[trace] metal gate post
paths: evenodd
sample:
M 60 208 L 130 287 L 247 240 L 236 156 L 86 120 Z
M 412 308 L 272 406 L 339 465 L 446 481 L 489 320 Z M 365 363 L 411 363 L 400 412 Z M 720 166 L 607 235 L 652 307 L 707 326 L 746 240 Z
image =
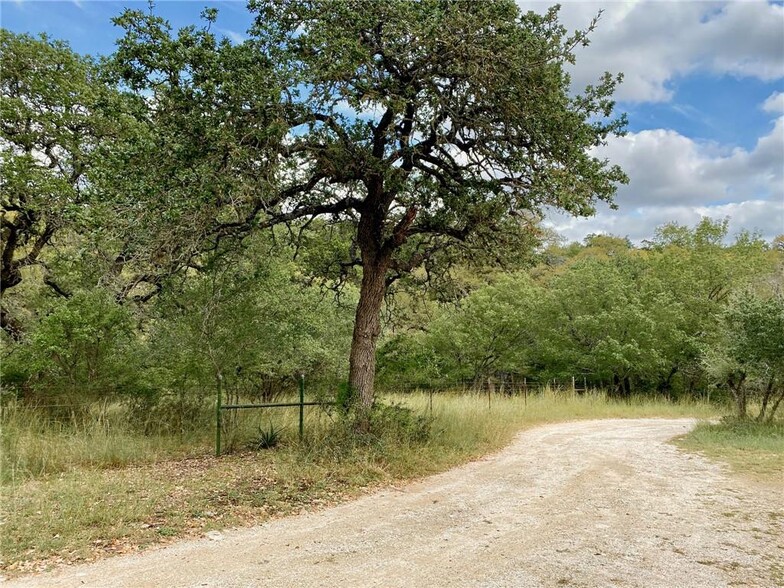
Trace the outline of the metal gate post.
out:
M 304 387 L 305 377 L 304 373 L 300 374 L 299 389 L 299 440 L 302 441 L 304 434 Z
M 215 452 L 216 456 L 220 456 L 221 450 L 221 436 L 222 420 L 221 416 L 222 404 L 222 374 L 217 374 L 217 382 L 216 389 L 217 387 L 216 410 L 216 439 Z

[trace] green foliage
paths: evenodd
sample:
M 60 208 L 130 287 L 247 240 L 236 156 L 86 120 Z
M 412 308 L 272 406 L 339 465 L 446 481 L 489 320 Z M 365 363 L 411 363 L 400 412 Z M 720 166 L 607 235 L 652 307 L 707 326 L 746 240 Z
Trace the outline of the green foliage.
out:
M 734 294 L 723 313 L 719 329 L 707 347 L 704 357 L 704 363 L 709 373 L 716 382 L 729 388 L 736 401 L 736 416 L 741 419 L 746 418 L 749 402 L 759 398 L 760 406 L 757 420 L 772 419 L 784 398 L 784 296 L 780 291 L 766 295 L 746 290 Z
M 525 273 L 501 276 L 494 284 L 477 290 L 452 308 L 444 309 L 427 327 L 427 332 L 416 331 L 400 334 L 385 342 L 380 351 L 382 381 L 394 386 L 430 388 L 434 384 L 438 387 L 467 381 L 477 383 L 497 372 L 525 372 L 533 358 L 531 351 L 537 340 L 537 325 L 535 321 L 543 292 Z
M 310 390 L 330 399 L 337 389 L 339 405 L 372 404 L 375 342 L 381 337 L 381 377 L 384 384 L 427 387 L 513 374 L 536 379 L 578 377 L 619 394 L 701 395 L 719 383 L 758 394 L 769 415 L 776 410 L 781 382 L 780 301 L 772 271 L 782 256 L 748 233 L 726 246 L 728 222 L 703 221 L 693 228 L 670 224 L 641 249 L 622 238 L 594 234 L 581 244 L 537 250 L 540 265 L 528 271 L 532 251 L 544 232 L 535 225 L 543 205 L 587 215 L 626 179 L 621 170 L 592 156 L 592 148 L 624 130 L 625 118 L 613 115 L 612 94 L 618 79 L 608 75 L 582 92 L 572 92 L 567 68 L 595 25 L 570 35 L 559 23 L 557 10 L 523 14 L 512 0 L 477 2 L 428 0 L 361 3 L 326 0 L 256 1 L 249 4 L 257 18 L 246 42 L 234 43 L 214 35 L 215 10 L 204 11 L 205 26 L 177 30 L 149 11 L 127 10 L 114 21 L 125 30 L 115 55 L 100 64 L 75 54 L 63 43 L 1 31 L 3 276 L 3 330 L 7 332 L 2 384 L 25 401 L 124 399 L 131 423 L 140 430 L 182 435 L 203 426 L 219 380 L 228 399 L 266 399 L 294 387 L 297 374 L 306 373 Z M 406 421 L 390 408 L 379 421 Z M 383 334 L 382 309 L 390 314 Z M 496 265 L 516 270 L 504 276 Z
M 355 401 L 355 394 L 351 386 L 346 382 L 341 382 L 338 387 L 335 399 L 335 405 L 343 414 L 347 414 L 351 407 Z
M 107 266 L 105 280 L 125 299 L 146 302 L 171 284 L 171 278 L 208 264 L 210 255 L 238 247 L 230 237 L 247 235 L 246 219 L 258 213 L 271 191 L 271 170 L 275 163 L 266 146 L 278 144 L 284 132 L 275 108 L 277 92 L 268 74 L 268 57 L 247 44 L 234 44 L 209 30 L 216 17 L 214 9 L 204 11 L 205 27 L 189 26 L 175 33 L 168 22 L 149 11 L 127 9 L 113 21 L 127 32 L 118 42 L 117 52 L 102 64 L 105 81 L 111 87 L 119 87 L 135 98 L 138 108 L 133 117 L 133 128 L 113 142 L 90 179 L 101 200 L 92 204 L 100 212 L 90 236 Z
M 693 229 L 671 225 L 658 229 L 659 240 L 647 250 L 640 250 L 606 240 L 598 251 L 596 238 L 587 241 L 585 249 L 577 252 L 569 262 L 541 276 L 548 285 L 550 313 L 543 339 L 544 355 L 540 362 L 558 376 L 583 376 L 596 383 L 612 384 L 619 393 L 628 394 L 634 389 L 669 394 L 687 394 L 706 390 L 709 384 L 701 362 L 703 342 L 715 333 L 729 294 L 772 270 L 763 242 L 741 235 L 733 245 L 724 245 L 727 223 L 704 220 Z
M 276 447 L 280 443 L 282 431 L 274 427 L 274 426 L 271 422 L 267 428 L 260 427 L 259 425 L 256 436 L 248 443 L 249 448 L 256 450 L 271 449 Z
M 282 387 L 293 388 L 300 372 L 307 375 L 310 389 L 339 380 L 344 371 L 351 325 L 351 308 L 336 305 L 317 287 L 296 282 L 297 266 L 280 257 L 269 257 L 263 265 L 252 260 L 266 245 L 250 241 L 244 255 L 223 268 L 190 278 L 182 290 L 165 294 L 157 304 L 160 317 L 150 329 L 151 360 L 158 365 L 161 388 L 172 391 L 188 390 L 201 397 L 212 397 L 216 378 L 220 374 L 223 379 L 225 391 L 232 397 L 259 398 L 278 393 Z M 266 384 L 278 382 L 265 393 Z
M 450 253 L 463 248 L 490 252 L 489 258 L 527 234 L 544 204 L 587 215 L 598 200 L 609 201 L 625 176 L 620 169 L 590 155 L 590 149 L 625 128 L 625 117 L 613 118 L 612 93 L 619 79 L 608 75 L 575 96 L 564 66 L 574 60 L 573 48 L 587 42 L 587 30 L 569 35 L 558 22 L 556 8 L 543 15 L 523 14 L 512 0 L 485 2 L 414 2 L 364 3 L 299 0 L 287 2 L 252 1 L 248 7 L 256 17 L 247 42 L 236 44 L 215 38 L 208 26 L 217 18 L 214 11 L 205 12 L 206 28 L 187 27 L 175 33 L 165 19 L 129 9 L 114 21 L 126 31 L 110 64 L 119 81 L 138 94 L 150 93 L 148 146 L 131 152 L 144 141 L 135 140 L 117 160 L 135 162 L 116 190 L 141 205 L 154 227 L 163 218 L 166 240 L 152 248 L 171 266 L 186 267 L 201 246 L 221 248 L 229 236 L 246 236 L 259 227 L 312 221 L 349 227 L 345 254 L 314 256 L 311 262 L 338 261 L 339 280 L 355 265 L 363 268 L 353 353 L 349 378 L 367 409 L 372 403 L 375 347 L 383 298 L 390 284 L 424 267 L 430 277 L 461 256 Z
M 774 374 L 784 371 L 784 294 L 777 293 L 767 297 L 757 296 L 746 292 L 736 296 L 725 312 L 728 330 L 733 334 L 727 351 L 742 364 L 749 366 L 763 373 Z
M 583 246 L 553 248 L 554 255 L 540 254 L 543 264 L 528 273 L 506 277 L 473 292 L 453 308 L 443 310 L 418 330 L 400 332 L 383 343 L 380 356 L 382 381 L 390 385 L 428 387 L 429 382 L 479 381 L 498 372 L 538 380 L 574 378 L 627 397 L 633 394 L 662 394 L 669 397 L 703 395 L 710 396 L 718 378 L 706 371 L 706 344 L 713 341 L 717 350 L 743 349 L 750 366 L 753 353 L 759 354 L 759 373 L 773 374 L 771 367 L 781 355 L 773 307 L 755 307 L 754 317 L 746 316 L 747 337 L 738 337 L 741 325 L 721 332 L 726 309 L 735 307 L 733 292 L 741 292 L 750 284 L 775 283 L 775 254 L 757 239 L 741 234 L 732 245 L 725 245 L 727 223 L 705 220 L 693 228 L 670 226 L 659 229 L 660 241 L 643 249 L 632 247 L 628 240 L 592 235 Z M 772 408 L 778 380 L 768 379 L 765 385 L 775 382 L 769 399 Z M 721 389 L 713 398 L 725 396 Z
M 15 346 L 9 345 L 11 351 L 4 355 L 0 364 L 0 403 L 24 397 L 26 393 L 29 393 L 28 383 L 31 375 L 28 367 L 18 348 L 14 348 Z
M 92 59 L 78 55 L 62 42 L 16 34 L 0 28 L 0 117 L 3 121 L 0 131 L 0 164 L 4 171 L 0 179 L 0 216 L 2 220 L 0 292 L 17 286 L 26 274 L 43 283 L 62 296 L 83 284 L 66 278 L 57 271 L 59 257 L 78 258 L 87 240 L 86 234 L 95 228 L 94 202 L 96 198 L 93 175 L 107 157 L 107 148 L 129 132 L 138 101 L 102 81 L 99 67 Z M 25 320 L 5 310 L 14 306 L 3 299 L 2 328 L 17 339 L 26 329 Z M 61 246 L 55 252 L 53 244 Z
M 110 398 L 122 395 L 132 395 L 138 391 L 141 348 L 135 338 L 133 318 L 127 308 L 120 307 L 106 291 L 77 292 L 66 300 L 57 300 L 48 314 L 42 318 L 27 340 L 13 351 L 12 370 L 21 363 L 29 376 L 26 385 L 38 403 L 55 404 L 61 403 L 78 404 L 101 398 Z
M 390 441 L 394 443 L 421 443 L 427 441 L 430 435 L 433 418 L 424 414 L 421 414 L 402 404 L 377 402 L 371 411 L 369 435 L 379 440 Z
M 433 422 L 432 416 L 411 408 L 400 402 L 376 401 L 369 412 L 364 412 L 359 404 L 351 403 L 345 408 L 338 404 L 342 418 L 336 421 L 328 438 L 320 441 L 339 453 L 357 446 L 375 446 L 379 448 L 387 447 L 393 449 L 401 444 L 422 443 L 429 441 Z
M 378 376 L 380 385 L 387 389 L 411 389 L 416 388 L 425 389 L 451 384 L 460 379 L 460 372 L 451 365 L 448 358 L 439 356 L 434 342 L 429 333 L 416 330 L 395 334 L 384 341 L 379 350 L 379 369 Z
M 3 213 L 14 227 L 2 226 L 10 231 L 8 247 L 30 245 L 45 234 L 47 226 L 53 230 L 64 221 L 78 218 L 83 200 L 81 181 L 95 154 L 97 139 L 112 132 L 116 124 L 111 115 L 112 92 L 97 79 L 97 68 L 92 61 L 73 52 L 65 43 L 51 40 L 44 36 L 38 39 L 0 29 L 0 89 L 3 99 L 0 105 L 2 121 L 2 191 Z

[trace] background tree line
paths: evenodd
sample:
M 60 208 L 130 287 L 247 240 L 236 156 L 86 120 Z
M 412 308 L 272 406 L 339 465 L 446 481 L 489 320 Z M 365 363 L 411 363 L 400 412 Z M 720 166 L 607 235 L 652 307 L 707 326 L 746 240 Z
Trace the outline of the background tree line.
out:
M 395 330 L 381 347 L 381 379 L 387 386 L 422 387 L 466 384 L 481 385 L 487 378 L 541 381 L 572 379 L 618 396 L 661 395 L 670 398 L 732 398 L 738 415 L 746 416 L 751 399 L 761 404 L 754 410 L 758 419 L 771 418 L 784 397 L 784 248 L 780 237 L 771 245 L 749 234 L 738 235 L 732 243 L 726 243 L 728 222 L 705 219 L 693 229 L 675 224 L 658 227 L 655 239 L 636 248 L 626 239 L 600 235 L 588 237 L 583 244 L 553 245 L 532 253 L 529 268 L 510 273 L 499 273 L 464 297 L 428 308 L 427 319 Z

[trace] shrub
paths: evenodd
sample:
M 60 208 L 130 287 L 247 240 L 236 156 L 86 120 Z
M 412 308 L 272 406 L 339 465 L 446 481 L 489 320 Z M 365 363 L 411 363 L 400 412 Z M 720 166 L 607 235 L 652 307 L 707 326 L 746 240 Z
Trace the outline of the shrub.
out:
M 380 439 L 389 438 L 407 442 L 424 442 L 430 437 L 432 418 L 418 414 L 412 409 L 399 404 L 392 404 L 376 403 L 373 408 L 370 421 L 370 428 L 371 434 Z
M 249 443 L 249 448 L 255 450 L 270 449 L 276 447 L 279 443 L 281 439 L 282 430 L 274 427 L 273 423 L 270 423 L 268 428 L 259 427 L 256 435 Z
M 25 386 L 18 382 L 16 387 L 34 398 L 25 398 L 42 404 L 70 405 L 72 408 L 96 400 L 135 392 L 138 383 L 140 349 L 134 335 L 133 317 L 128 309 L 118 305 L 109 293 L 99 290 L 75 292 L 72 297 L 63 301 L 41 320 L 28 339 L 17 350 L 18 361 L 24 366 L 29 378 Z

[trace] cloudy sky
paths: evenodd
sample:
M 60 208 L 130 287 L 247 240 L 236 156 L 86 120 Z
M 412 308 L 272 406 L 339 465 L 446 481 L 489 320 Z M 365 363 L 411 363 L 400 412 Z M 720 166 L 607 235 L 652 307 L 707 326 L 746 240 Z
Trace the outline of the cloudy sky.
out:
M 589 47 L 580 49 L 572 74 L 576 90 L 596 80 L 604 71 L 623 72 L 625 78 L 617 93 L 618 108 L 629 115 L 629 133 L 613 140 L 598 153 L 621 165 L 632 180 L 617 193 L 617 212 L 602 206 L 595 217 L 580 219 L 551 214 L 547 222 L 570 240 L 580 240 L 590 233 L 611 233 L 638 241 L 651 237 L 656 226 L 673 221 L 693 226 L 703 215 L 718 219 L 730 216 L 732 233 L 744 229 L 760 232 L 767 240 L 784 233 L 784 7 L 781 2 L 752 1 L 720 2 L 668 2 L 662 1 L 576 2 L 562 1 L 561 20 L 569 28 L 584 28 L 600 10 L 604 11 Z M 143 7 L 147 2 L 82 0 L 64 1 L 1 0 L 0 24 L 16 32 L 44 33 L 68 41 L 79 53 L 110 53 L 119 31 L 109 21 L 126 6 Z M 177 27 L 195 22 L 204 5 L 219 7 L 218 31 L 239 42 L 249 23 L 243 0 L 232 2 L 182 1 L 158 1 L 158 11 Z M 543 12 L 551 2 L 519 1 L 523 8 Z

